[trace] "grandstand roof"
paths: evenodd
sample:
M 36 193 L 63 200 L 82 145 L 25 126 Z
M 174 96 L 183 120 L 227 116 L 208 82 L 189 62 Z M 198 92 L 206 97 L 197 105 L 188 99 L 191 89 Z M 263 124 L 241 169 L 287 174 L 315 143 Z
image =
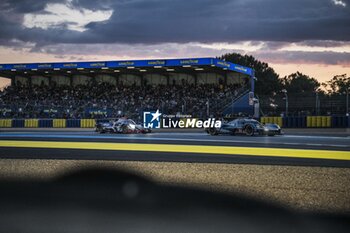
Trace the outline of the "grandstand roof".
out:
M 231 71 L 241 73 L 246 75 L 253 76 L 254 72 L 252 68 L 247 67 L 222 60 L 214 58 L 188 58 L 184 59 L 165 59 L 143 60 L 106 61 L 80 62 L 70 62 L 48 63 L 31 63 L 9 64 L 0 64 L 0 76 L 10 78 L 14 77 L 16 75 L 26 74 L 31 75 L 42 75 L 66 73 L 77 74 L 82 74 L 97 70 L 104 73 L 143 73 L 182 72 L 190 73 L 191 72 L 206 72 L 204 71 L 213 72 Z

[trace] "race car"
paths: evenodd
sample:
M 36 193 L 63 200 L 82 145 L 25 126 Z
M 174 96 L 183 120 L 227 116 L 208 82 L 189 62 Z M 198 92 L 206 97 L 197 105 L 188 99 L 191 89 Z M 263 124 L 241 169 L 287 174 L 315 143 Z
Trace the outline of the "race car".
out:
M 152 129 L 147 129 L 145 128 L 141 125 L 136 124 L 133 120 L 124 118 L 122 118 L 115 121 L 113 121 L 97 123 L 95 127 L 95 131 L 101 133 L 118 133 L 123 134 L 142 133 L 150 133 Z
M 236 119 L 222 124 L 220 128 L 210 128 L 206 129 L 206 132 L 211 135 L 226 134 L 234 135 L 239 134 L 244 134 L 249 136 L 260 135 L 266 135 L 271 136 L 280 135 L 283 133 L 279 125 L 275 124 L 263 124 L 256 120 L 252 119 L 245 118 L 243 119 Z

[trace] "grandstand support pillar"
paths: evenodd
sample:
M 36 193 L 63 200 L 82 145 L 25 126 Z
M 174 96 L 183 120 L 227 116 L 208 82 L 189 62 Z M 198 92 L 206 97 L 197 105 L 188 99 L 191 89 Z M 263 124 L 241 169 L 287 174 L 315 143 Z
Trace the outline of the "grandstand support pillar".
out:
M 145 85 L 145 76 L 143 75 L 140 76 L 141 81 L 140 84 L 141 82 L 141 87 L 144 87 Z
M 114 76 L 116 80 L 116 86 L 119 86 L 120 84 L 120 82 L 119 75 L 116 75 Z
M 198 75 L 196 73 L 194 76 L 195 86 L 197 86 L 198 82 Z
M 229 73 L 225 73 L 224 78 L 224 86 L 227 86 L 228 74 Z
M 95 85 L 96 87 L 97 83 L 96 79 L 97 81 L 96 76 L 98 75 L 92 75 L 91 78 L 91 83 L 92 83 L 94 87 Z
M 255 78 L 255 73 L 253 70 L 253 74 L 250 76 L 251 82 L 251 92 L 253 92 L 254 94 L 255 90 L 255 84 L 256 76 Z
M 49 82 L 49 87 L 52 87 L 52 77 L 50 76 L 47 77 Z
M 27 83 L 28 81 L 28 86 L 31 87 L 32 87 L 32 76 L 28 76 L 27 79 L 28 77 Z
M 73 87 L 73 76 L 69 76 L 70 84 L 71 87 Z

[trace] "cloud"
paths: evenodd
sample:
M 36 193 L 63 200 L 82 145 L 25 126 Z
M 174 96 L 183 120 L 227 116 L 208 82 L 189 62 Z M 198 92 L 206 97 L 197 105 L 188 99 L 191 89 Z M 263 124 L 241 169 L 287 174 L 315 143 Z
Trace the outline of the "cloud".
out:
M 294 51 L 274 51 L 272 52 L 264 51 L 253 54 L 258 58 L 270 63 L 285 64 L 311 64 L 334 65 L 339 65 L 350 68 L 350 52 L 344 52 L 340 53 L 336 52 L 316 52 Z
M 47 4 L 42 13 L 29 13 L 24 15 L 23 25 L 27 28 L 33 28 L 35 27 L 44 29 L 53 28 L 62 25 L 67 25 L 67 29 L 82 32 L 86 30 L 85 26 L 93 22 L 99 22 L 104 21 L 109 19 L 113 12 L 113 10 L 99 10 L 93 11 L 86 8 L 76 8 L 69 2 L 63 4 L 59 3 L 51 4 Z
M 5 0 L 0 2 L 0 8 L 2 12 L 2 13 L 9 12 L 14 13 L 12 14 L 17 14 L 32 13 L 39 12 L 43 11 L 47 4 L 54 3 L 60 3 L 64 1 L 60 0 L 48 0 L 44 1 L 32 0 L 14 0 L 16 1 L 10 0 Z
M 267 49 L 266 45 L 271 43 L 260 42 L 258 47 L 252 46 L 247 41 L 246 43 L 228 44 L 223 45 L 196 43 L 165 43 L 152 45 L 142 44 L 135 44 L 131 45 L 121 44 L 81 44 L 78 46 L 75 44 L 66 44 L 48 45 L 31 51 L 37 53 L 56 55 L 65 60 L 71 60 L 72 56 L 76 58 L 83 58 L 97 60 L 112 59 L 116 60 L 125 59 L 177 58 L 184 57 L 216 57 L 226 53 L 231 53 L 233 52 L 252 55 L 263 61 L 268 62 L 282 64 L 312 64 L 335 65 L 340 65 L 350 68 L 350 50 L 347 52 L 321 51 L 309 51 L 291 50 L 288 44 L 280 45 L 276 50 Z
M 301 45 L 313 47 L 327 47 L 325 48 L 331 47 L 335 48 L 338 47 L 349 46 L 350 44 L 350 42 L 348 41 L 341 41 L 323 40 L 307 40 L 309 41 L 305 41 L 299 42 L 299 45 Z
M 332 2 L 336 5 L 343 6 L 341 7 L 346 7 L 347 5 L 344 1 L 340 0 L 332 0 Z
M 260 41 L 297 42 L 307 40 L 350 41 L 350 12 L 348 7 L 339 8 L 330 1 L 308 0 L 281 1 L 275 0 L 223 0 L 218 2 L 210 0 L 138 0 L 100 1 L 90 0 L 48 1 L 44 4 L 40 1 L 31 0 L 27 1 L 22 0 L 18 1 L 6 0 L 1 3 L 0 22 L 4 25 L 11 25 L 11 28 L 2 29 L 0 37 L 35 43 L 39 46 L 43 44 L 68 43 L 122 43 L 126 44 L 187 43 L 191 42 L 212 43 L 231 43 L 239 41 Z M 67 14 L 65 19 L 58 19 L 61 11 L 58 7 L 50 8 L 50 6 L 69 6 L 71 12 L 79 12 L 80 16 L 77 21 L 72 14 Z M 87 13 L 101 15 L 97 22 L 88 17 Z M 32 27 L 40 20 L 41 29 Z M 9 15 L 17 20 L 9 19 Z M 82 20 L 85 16 L 88 20 Z M 72 31 L 78 29 L 78 33 Z
M 51 54 L 57 57 L 69 59 L 82 57 L 135 58 L 157 58 L 215 56 L 230 52 L 249 53 L 265 61 L 299 63 L 341 64 L 345 66 L 349 65 L 350 17 L 349 1 L 315 0 L 290 0 L 286 1 L 270 0 L 223 0 L 219 1 L 205 0 L 99 0 L 50 0 L 46 1 L 28 0 L 1 0 L 0 7 L 0 46 L 32 53 Z
M 63 56 L 68 58 L 72 55 L 76 57 L 87 57 L 93 55 L 103 59 L 103 57 L 114 57 L 114 59 L 135 59 L 158 58 L 194 57 L 199 57 L 218 56 L 233 50 L 230 49 L 214 48 L 207 47 L 207 44 L 189 43 L 182 44 L 174 43 L 163 43 L 161 44 L 135 44 L 131 45 L 121 44 L 81 44 L 78 46 L 75 44 L 61 44 L 44 46 L 31 51 L 31 52 L 56 55 Z M 244 53 L 243 49 L 234 51 Z

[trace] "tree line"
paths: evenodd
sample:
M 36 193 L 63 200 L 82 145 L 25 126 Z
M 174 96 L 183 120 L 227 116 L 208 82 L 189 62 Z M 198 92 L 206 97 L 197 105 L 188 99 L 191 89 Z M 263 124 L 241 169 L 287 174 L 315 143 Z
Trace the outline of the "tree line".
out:
M 336 75 L 328 81 L 321 83 L 316 79 L 300 72 L 293 73 L 285 77 L 281 77 L 266 63 L 258 60 L 250 55 L 243 55 L 236 53 L 223 54 L 220 59 L 230 62 L 253 68 L 255 71 L 255 75 L 257 78 L 255 90 L 257 95 L 272 96 L 281 93 L 285 89 L 288 93 L 299 94 L 313 94 L 317 93 L 321 95 L 333 96 L 336 95 L 341 95 L 349 91 L 350 85 L 350 77 L 346 74 Z

